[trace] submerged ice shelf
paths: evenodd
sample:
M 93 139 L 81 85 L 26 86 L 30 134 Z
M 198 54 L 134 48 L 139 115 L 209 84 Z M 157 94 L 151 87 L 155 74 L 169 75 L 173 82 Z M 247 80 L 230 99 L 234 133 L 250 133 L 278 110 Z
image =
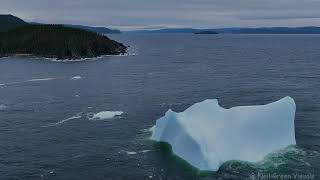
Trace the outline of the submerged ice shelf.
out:
M 250 106 L 242 106 L 225 109 L 219 106 L 218 100 L 213 99 L 194 104 L 183 112 L 177 113 L 170 110 L 166 112 L 165 116 L 157 120 L 156 124 L 152 129 L 153 133 L 151 139 L 156 141 L 170 143 L 173 153 L 185 160 L 190 164 L 200 170 L 207 170 L 216 171 L 225 162 L 231 160 L 237 160 L 253 162 L 261 161 L 267 154 L 284 148 L 290 145 L 296 144 L 294 122 L 296 107 L 294 100 L 290 97 L 286 97 L 274 102 L 266 105 Z

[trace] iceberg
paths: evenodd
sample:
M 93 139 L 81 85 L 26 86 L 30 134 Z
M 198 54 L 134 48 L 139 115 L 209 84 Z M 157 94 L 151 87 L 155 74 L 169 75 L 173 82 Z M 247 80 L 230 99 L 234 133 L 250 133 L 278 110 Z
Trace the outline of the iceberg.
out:
M 183 112 L 177 113 L 171 110 L 167 111 L 164 117 L 157 120 L 156 125 L 151 128 L 152 132 L 151 140 L 161 142 L 165 142 L 171 145 L 173 153 L 186 161 L 191 165 L 200 170 L 217 171 L 223 163 L 232 160 L 236 160 L 252 162 L 259 162 L 268 154 L 282 149 L 290 145 L 296 145 L 294 120 L 296 108 L 294 100 L 290 97 L 286 97 L 274 102 L 266 105 L 248 106 L 240 106 L 226 109 L 218 105 L 218 99 L 210 99 L 193 105 Z

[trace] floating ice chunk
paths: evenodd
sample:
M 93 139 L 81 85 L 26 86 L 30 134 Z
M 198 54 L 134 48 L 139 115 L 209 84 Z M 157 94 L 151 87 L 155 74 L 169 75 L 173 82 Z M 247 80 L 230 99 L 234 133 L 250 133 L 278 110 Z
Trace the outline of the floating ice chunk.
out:
M 71 77 L 70 80 L 79 80 L 83 78 L 80 76 L 73 76 L 75 77 Z
M 92 115 L 92 117 L 88 117 L 90 121 L 91 120 L 102 120 L 111 119 L 117 116 L 119 116 L 123 114 L 123 112 L 121 111 L 103 111 Z
M 151 139 L 157 141 L 166 142 L 170 144 L 174 153 L 192 165 L 200 170 L 211 170 L 216 171 L 225 162 L 231 160 L 239 160 L 253 162 L 261 161 L 267 154 L 284 148 L 290 145 L 296 144 L 294 122 L 296 107 L 294 100 L 290 97 L 286 97 L 278 101 L 266 105 L 250 106 L 242 106 L 225 109 L 220 107 L 216 99 L 208 100 L 195 104 L 187 109 L 183 112 L 177 113 L 170 110 L 166 112 L 165 116 L 157 120 L 156 125 L 151 129 L 153 132 Z

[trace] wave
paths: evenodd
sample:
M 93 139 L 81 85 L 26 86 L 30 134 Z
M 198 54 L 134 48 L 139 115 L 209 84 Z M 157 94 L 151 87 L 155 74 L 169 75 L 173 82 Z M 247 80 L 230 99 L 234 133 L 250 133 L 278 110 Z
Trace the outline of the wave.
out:
M 94 61 L 108 57 L 124 57 L 131 56 L 135 56 L 138 54 L 134 51 L 130 52 L 128 52 L 123 54 L 115 55 L 103 55 L 96 57 L 87 58 L 83 58 L 68 60 L 61 60 L 54 58 L 45 58 L 45 60 L 49 60 L 53 62 L 69 63 L 74 62 L 81 62 L 90 61 Z
M 16 82 L 0 83 L 0 87 L 7 86 L 11 85 L 22 84 L 30 82 L 45 81 L 49 81 L 57 79 L 58 78 L 38 78 L 36 79 L 31 79 L 23 81 L 17 82 Z
M 76 62 L 93 61 L 103 58 L 108 57 L 119 57 L 134 56 L 138 55 L 136 47 L 130 46 L 132 47 L 128 47 L 127 52 L 122 54 L 116 55 L 103 55 L 95 57 L 82 58 L 76 59 L 70 59 L 72 60 L 66 59 L 61 59 L 63 60 L 56 58 L 40 57 L 30 56 L 26 56 L 27 59 L 39 60 L 43 60 L 55 62 L 60 62 L 65 63 Z M 4 58 L 0 58 L 1 59 L 8 59 L 11 57 L 2 57 Z
M 77 114 L 76 115 L 63 120 L 59 121 L 55 123 L 48 124 L 48 125 L 42 127 L 49 127 L 56 126 L 62 124 L 71 120 L 78 119 L 82 118 L 82 112 L 81 112 Z
M 307 152 L 302 149 L 301 149 L 294 145 L 290 145 L 290 146 L 270 154 L 265 157 L 262 161 L 255 163 L 254 164 L 254 165 L 263 169 L 270 168 L 276 168 L 281 165 L 288 164 L 302 164 L 307 166 L 311 166 L 310 165 L 306 160 L 305 162 L 304 158 L 307 154 Z
M 74 80 L 78 80 L 83 79 L 83 77 L 78 75 L 77 76 L 69 77 L 71 78 L 66 77 L 58 78 L 51 77 L 47 78 L 39 78 L 26 80 L 24 81 L 16 82 L 0 83 L 0 87 L 8 86 L 11 85 L 22 84 L 30 82 L 48 81 L 60 79 L 61 80 L 65 79 Z
M 4 88 L 3 87 L 11 85 L 20 84 L 25 82 L 10 82 L 8 83 L 2 83 L 1 82 L 0 87 Z
M 127 48 L 127 53 L 125 53 L 129 56 L 134 56 L 138 55 L 138 48 L 135 46 L 131 46 Z
M 309 167 L 312 165 L 308 162 L 307 158 L 313 157 L 314 158 L 319 158 L 319 154 L 314 152 L 309 152 L 304 150 L 300 148 L 295 145 L 291 145 L 279 151 L 277 151 L 269 154 L 261 161 L 255 163 L 243 161 L 233 160 L 224 163 L 220 168 L 221 172 L 251 172 L 252 174 L 245 174 L 250 177 L 258 174 L 262 172 L 266 174 L 275 172 L 276 170 L 278 171 L 282 169 L 287 169 L 288 167 L 293 165 L 298 168 L 301 167 Z M 300 169 L 293 170 L 298 172 Z
M 89 113 L 87 114 L 87 118 L 90 120 L 102 120 L 111 119 L 116 117 L 119 116 L 120 116 L 124 113 L 121 111 L 102 111 L 98 113 Z

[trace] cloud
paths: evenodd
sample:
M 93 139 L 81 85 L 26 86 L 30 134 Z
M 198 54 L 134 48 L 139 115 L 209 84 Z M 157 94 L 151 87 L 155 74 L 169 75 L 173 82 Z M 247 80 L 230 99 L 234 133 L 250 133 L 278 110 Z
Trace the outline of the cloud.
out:
M 21 17 L 28 21 L 34 21 L 48 23 L 65 23 L 115 27 L 126 29 L 141 29 L 159 27 L 223 27 L 246 26 L 252 27 L 257 26 L 293 26 L 316 25 L 320 26 L 320 13 L 317 12 L 320 8 L 320 0 L 243 0 L 239 1 L 229 0 L 133 0 L 55 0 L 28 0 L 28 3 L 24 0 L 1 0 L 0 13 L 10 13 Z

